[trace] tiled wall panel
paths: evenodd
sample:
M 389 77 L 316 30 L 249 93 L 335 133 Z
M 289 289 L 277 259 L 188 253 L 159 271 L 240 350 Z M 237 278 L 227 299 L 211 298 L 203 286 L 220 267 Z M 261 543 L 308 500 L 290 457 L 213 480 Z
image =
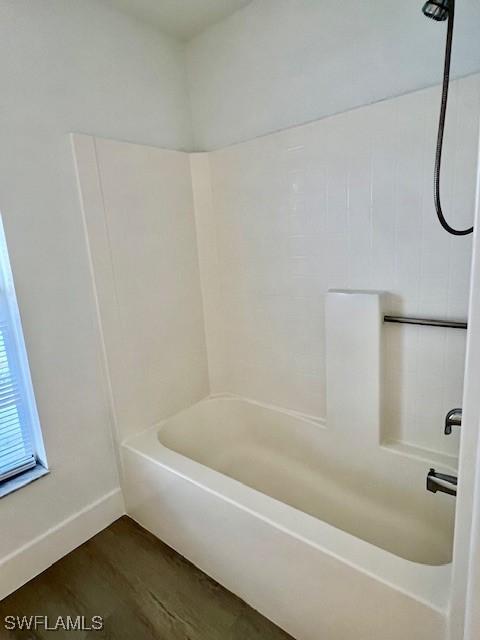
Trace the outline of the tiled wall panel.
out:
M 323 418 L 325 413 L 324 295 L 329 288 L 379 289 L 389 292 L 391 313 L 461 319 L 467 314 L 471 238 L 450 237 L 438 226 L 432 202 L 432 175 L 440 90 L 435 87 L 209 153 L 210 195 L 209 223 L 216 240 L 215 264 L 202 265 L 203 288 L 214 292 L 215 309 L 204 300 L 209 341 L 219 335 L 214 362 L 209 365 L 213 391 L 228 391 Z M 383 438 L 447 452 L 457 452 L 457 437 L 442 437 L 442 419 L 448 409 L 461 404 L 465 332 L 430 328 L 384 326 Z M 443 189 L 444 208 L 451 223 L 462 227 L 471 223 L 474 207 L 480 92 L 480 75 L 453 82 L 446 137 Z M 213 369 L 221 362 L 221 375 Z

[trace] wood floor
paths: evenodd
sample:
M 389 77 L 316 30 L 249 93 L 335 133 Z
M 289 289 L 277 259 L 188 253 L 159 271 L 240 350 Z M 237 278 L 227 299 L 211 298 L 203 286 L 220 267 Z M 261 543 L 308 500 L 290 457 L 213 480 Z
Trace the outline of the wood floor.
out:
M 289 636 L 127 517 L 122 518 L 61 560 L 0 603 L 0 639 L 44 640 L 42 639 L 101 640 L 292 640 Z M 5 616 L 48 616 L 49 626 L 53 626 L 59 616 L 84 616 L 87 626 L 93 616 L 103 616 L 104 630 L 47 631 L 40 626 L 35 630 L 4 630 Z

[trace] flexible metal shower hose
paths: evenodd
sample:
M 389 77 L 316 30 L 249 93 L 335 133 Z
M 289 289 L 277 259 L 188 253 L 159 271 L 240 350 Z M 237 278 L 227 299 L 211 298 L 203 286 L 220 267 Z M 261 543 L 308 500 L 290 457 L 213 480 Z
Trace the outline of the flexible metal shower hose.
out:
M 441 177 L 441 165 L 446 113 L 448 100 L 453 32 L 455 8 L 455 0 L 450 0 L 445 57 L 443 85 L 439 123 L 435 160 L 434 179 L 434 196 L 435 206 L 438 218 L 443 228 L 452 235 L 461 236 L 467 235 L 473 232 L 473 226 L 466 229 L 455 229 L 448 224 L 442 210 L 440 193 Z

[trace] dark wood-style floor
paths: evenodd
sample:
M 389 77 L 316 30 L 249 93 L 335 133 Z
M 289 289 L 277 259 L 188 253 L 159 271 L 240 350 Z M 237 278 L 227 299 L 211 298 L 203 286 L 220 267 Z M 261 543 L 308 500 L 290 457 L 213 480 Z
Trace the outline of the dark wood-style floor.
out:
M 292 640 L 289 636 L 127 517 L 122 518 L 62 559 L 0 603 L 0 638 L 30 640 L 50 639 L 117 640 Z M 88 623 L 93 616 L 103 616 L 104 630 L 46 631 L 40 626 L 36 631 L 5 630 L 5 616 L 28 616 L 32 615 L 48 616 L 50 625 L 60 616 L 84 616 Z

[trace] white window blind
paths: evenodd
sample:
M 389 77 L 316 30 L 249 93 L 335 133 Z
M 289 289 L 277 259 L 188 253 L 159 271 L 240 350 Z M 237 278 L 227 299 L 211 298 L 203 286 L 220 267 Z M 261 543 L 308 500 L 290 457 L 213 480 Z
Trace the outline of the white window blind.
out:
M 18 375 L 18 368 L 14 364 L 15 356 L 9 327 L 7 323 L 1 321 L 0 326 L 0 481 L 34 466 L 36 462 L 31 442 L 30 429 L 27 416 L 23 406 L 21 390 L 21 382 Z
M 0 483 L 5 480 L 36 466 L 40 458 L 44 455 L 33 394 L 18 310 L 2 224 L 0 219 Z

